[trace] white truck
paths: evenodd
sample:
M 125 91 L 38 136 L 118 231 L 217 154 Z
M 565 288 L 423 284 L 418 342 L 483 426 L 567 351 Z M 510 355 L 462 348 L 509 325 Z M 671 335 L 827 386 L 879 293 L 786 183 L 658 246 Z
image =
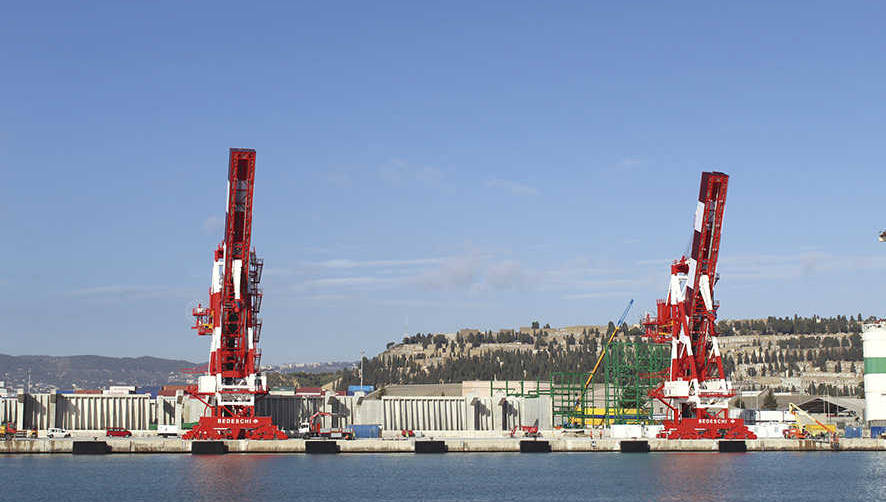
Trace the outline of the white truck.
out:
M 164 425 L 158 425 L 158 435 L 165 438 L 172 437 L 176 437 L 180 435 L 180 431 L 178 426 L 174 424 L 168 424 Z
M 71 433 L 65 429 L 61 428 L 50 428 L 47 432 L 47 437 L 51 439 L 60 438 L 71 438 Z

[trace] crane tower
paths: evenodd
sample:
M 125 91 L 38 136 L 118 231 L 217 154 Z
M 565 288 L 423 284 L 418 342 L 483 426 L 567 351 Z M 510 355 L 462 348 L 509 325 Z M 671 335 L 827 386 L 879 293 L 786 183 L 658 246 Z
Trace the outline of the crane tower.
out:
M 272 424 L 270 417 L 255 416 L 255 398 L 268 394 L 266 378 L 260 371 L 261 352 L 258 347 L 262 324 L 259 314 L 262 300 L 262 291 L 259 286 L 263 264 L 251 247 L 252 215 L 255 166 L 255 151 L 250 149 L 230 149 L 224 239 L 214 252 L 211 278 L 209 306 L 200 305 L 193 309 L 197 334 L 211 337 L 209 362 L 205 374 L 198 377 L 198 384 L 188 389 L 188 393 L 205 403 L 207 412 L 193 429 L 184 435 L 183 439 L 286 439 L 285 435 Z
M 647 335 L 657 342 L 671 344 L 671 365 L 666 369 L 663 382 L 649 393 L 661 402 L 667 407 L 667 417 L 659 437 L 674 439 L 756 439 L 755 435 L 744 424 L 743 419 L 728 417 L 728 399 L 734 396 L 734 391 L 724 372 L 716 325 L 716 319 L 719 302 L 714 300 L 714 287 L 719 278 L 716 271 L 723 222 L 728 181 L 728 175 L 717 172 L 703 172 L 694 222 L 694 231 L 690 254 L 674 261 L 670 268 L 671 275 L 666 299 L 657 301 L 657 318 L 647 317 L 644 323 Z

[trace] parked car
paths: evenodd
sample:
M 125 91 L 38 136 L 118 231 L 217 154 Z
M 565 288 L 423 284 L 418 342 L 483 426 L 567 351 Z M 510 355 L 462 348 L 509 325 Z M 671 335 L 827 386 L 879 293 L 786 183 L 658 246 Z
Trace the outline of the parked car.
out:
M 71 433 L 65 429 L 61 428 L 50 428 L 47 433 L 47 437 L 52 439 L 57 438 L 67 438 L 71 437 Z
M 132 432 L 122 427 L 111 427 L 106 429 L 106 437 L 132 437 Z

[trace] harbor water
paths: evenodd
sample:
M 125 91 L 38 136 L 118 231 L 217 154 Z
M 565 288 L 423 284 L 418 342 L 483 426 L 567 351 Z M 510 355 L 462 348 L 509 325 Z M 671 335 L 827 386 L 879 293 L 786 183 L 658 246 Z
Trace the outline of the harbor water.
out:
M 588 501 L 642 500 L 669 501 L 765 501 L 780 500 L 823 501 L 869 501 L 886 499 L 886 454 L 877 452 L 769 452 L 741 454 L 695 453 L 448 454 L 438 455 L 392 454 L 316 455 L 226 455 L 222 456 L 150 455 L 73 456 L 69 455 L 0 455 L 4 476 L 0 500 L 55 502 L 62 500 L 191 501 L 355 500 L 366 501 L 478 500 L 487 501 L 522 500 Z

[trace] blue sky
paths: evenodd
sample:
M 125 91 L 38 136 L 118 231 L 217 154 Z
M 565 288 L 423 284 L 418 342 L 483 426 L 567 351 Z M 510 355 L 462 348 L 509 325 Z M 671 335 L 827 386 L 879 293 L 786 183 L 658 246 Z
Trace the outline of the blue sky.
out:
M 0 303 L 2 352 L 15 353 L 146 355 L 205 360 L 209 342 L 188 330 L 190 304 L 207 296 L 211 253 L 220 238 L 228 147 L 258 149 L 254 242 L 266 262 L 263 345 L 266 362 L 349 359 L 410 333 L 521 326 L 535 319 L 557 326 L 606 322 L 619 314 L 629 298 L 635 298 L 634 320 L 665 291 L 668 263 L 687 248 L 701 170 L 721 170 L 731 175 L 718 290 L 722 318 L 842 312 L 886 315 L 886 246 L 875 239 L 886 223 L 883 204 L 886 52 L 883 4 L 806 2 L 717 4 L 473 2 L 279 3 L 97 3 L 86 5 L 7 5 L 1 43 L 0 169 L 2 173 Z

